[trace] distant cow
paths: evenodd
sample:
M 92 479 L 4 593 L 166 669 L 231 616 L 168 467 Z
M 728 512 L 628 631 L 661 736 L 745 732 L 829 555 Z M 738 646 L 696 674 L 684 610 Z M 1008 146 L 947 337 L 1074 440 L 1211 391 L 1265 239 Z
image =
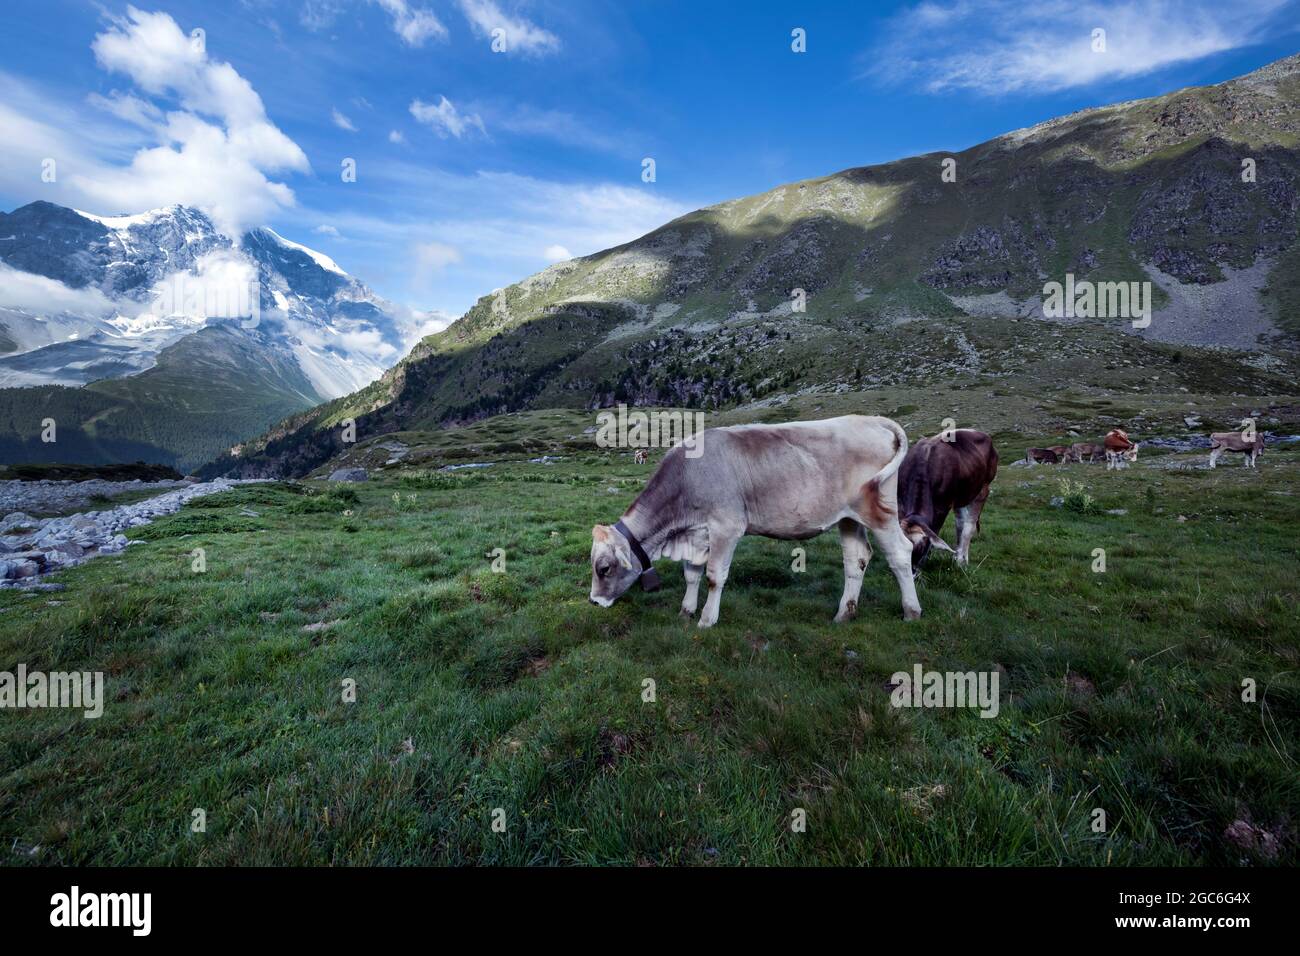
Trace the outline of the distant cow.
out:
M 1259 456 L 1263 454 L 1265 446 L 1263 437 L 1257 433 L 1253 441 L 1247 442 L 1239 432 L 1211 433 L 1211 448 L 1209 460 L 1209 468 L 1215 468 L 1217 459 L 1224 451 L 1240 452 L 1245 455 L 1244 465 L 1251 467 L 1257 467 L 1256 463 Z
M 1056 452 L 1049 448 L 1028 448 L 1026 451 L 1026 462 L 1031 465 L 1042 463 L 1058 463 L 1060 459 Z
M 638 465 L 645 464 L 647 460 L 647 452 L 643 449 L 636 449 L 634 452 L 634 463 Z
M 1048 450 L 1052 451 L 1057 457 L 1058 462 L 1066 462 L 1070 460 L 1070 446 L 1062 445 L 1049 446 Z
M 898 522 L 897 473 L 909 447 L 905 431 L 889 418 L 852 415 L 820 421 L 713 428 L 700 433 L 697 457 L 687 456 L 680 444 L 666 453 L 644 490 L 615 524 L 593 527 L 591 602 L 607 608 L 639 578 L 648 590 L 658 586 L 651 562 L 660 556 L 682 561 L 687 588 L 681 612 L 691 616 L 697 608 L 700 578 L 707 574 L 708 594 L 698 626 L 710 627 L 718 621 L 720 599 L 737 543 L 746 533 L 787 540 L 811 538 L 836 525 L 842 543 L 845 586 L 835 621 L 845 621 L 856 613 L 863 576 L 872 552 L 867 536 L 868 527 L 891 569 L 901 590 L 904 619 L 917 619 L 921 613 L 910 565 L 912 546 Z
M 1129 463 L 1137 460 L 1139 445 L 1131 440 L 1125 431 L 1118 429 L 1112 429 L 1105 437 L 1103 441 L 1107 463 L 1107 470 L 1124 468 Z
M 1078 462 L 1093 462 L 1101 460 L 1105 455 L 1105 448 L 1103 444 L 1085 443 L 1075 443 L 1070 446 L 1069 453 L 1069 459 Z
M 912 567 L 919 568 L 933 546 L 953 552 L 938 534 L 949 512 L 955 509 L 958 540 L 956 559 L 960 566 L 968 564 L 970 540 L 979 529 L 981 513 L 997 471 L 998 457 L 989 435 L 975 430 L 961 429 L 943 435 L 918 440 L 908 452 L 899 472 L 898 491 L 900 524 L 912 545 Z M 951 435 L 952 441 L 943 440 Z

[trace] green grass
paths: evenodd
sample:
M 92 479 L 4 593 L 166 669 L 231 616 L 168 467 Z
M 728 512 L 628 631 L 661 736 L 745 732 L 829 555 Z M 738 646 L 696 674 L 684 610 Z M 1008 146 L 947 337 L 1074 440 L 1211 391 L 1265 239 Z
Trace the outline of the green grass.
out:
M 131 533 L 144 543 L 60 575 L 61 593 L 0 592 L 0 668 L 104 670 L 108 702 L 99 721 L 57 710 L 4 711 L 0 725 L 0 850 L 10 864 L 644 863 L 665 864 L 1231 864 L 1268 861 L 1224 841 L 1224 828 L 1241 818 L 1280 836 L 1279 863 L 1295 865 L 1300 785 L 1295 770 L 1300 694 L 1295 533 L 1300 452 L 1271 450 L 1254 472 L 1232 460 L 1215 472 L 1167 470 L 1148 460 L 1115 474 L 1100 466 L 1008 467 L 1021 449 L 1009 446 L 966 572 L 936 554 L 919 583 L 924 619 L 904 624 L 896 585 L 879 557 L 868 568 L 858 619 L 832 625 L 843 576 L 834 534 L 808 542 L 808 573 L 790 572 L 790 543 L 749 537 L 740 544 L 717 628 L 701 632 L 678 616 L 681 575 L 665 563 L 662 592 L 631 592 L 607 611 L 588 604 L 590 526 L 619 516 L 652 468 L 601 455 L 549 466 L 505 463 L 448 477 L 366 482 L 348 503 L 316 483 L 245 486 Z M 964 711 L 892 709 L 885 683 L 917 662 L 934 670 L 1001 670 L 1002 710 L 995 720 Z M 1063 476 L 1082 486 L 1098 506 L 1085 513 L 1049 505 Z M 1245 677 L 1258 681 L 1260 703 L 1239 700 Z M 207 833 L 189 832 L 193 808 L 207 810 Z M 1108 832 L 1089 829 L 1093 807 L 1107 810 Z M 492 573 L 489 552 L 506 549 L 506 573 Z M 807 811 L 807 832 L 790 832 L 795 808 Z M 193 549 L 206 551 L 207 573 L 191 572 Z M 356 680 L 356 703 L 341 701 L 343 679 Z M 1107 572 L 1091 572 L 1096 547 L 1106 549 Z M 506 833 L 492 832 L 493 809 L 505 810 Z M 642 702 L 645 679 L 655 680 L 657 702 Z

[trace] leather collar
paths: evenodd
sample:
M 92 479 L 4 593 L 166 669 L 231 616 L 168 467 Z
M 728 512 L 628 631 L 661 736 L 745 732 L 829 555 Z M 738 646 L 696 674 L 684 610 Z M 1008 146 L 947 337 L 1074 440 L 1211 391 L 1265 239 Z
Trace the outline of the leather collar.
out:
M 626 538 L 634 554 L 641 566 L 640 580 L 644 591 L 654 591 L 659 589 L 660 583 L 658 576 L 645 550 L 636 537 L 620 518 L 613 527 Z

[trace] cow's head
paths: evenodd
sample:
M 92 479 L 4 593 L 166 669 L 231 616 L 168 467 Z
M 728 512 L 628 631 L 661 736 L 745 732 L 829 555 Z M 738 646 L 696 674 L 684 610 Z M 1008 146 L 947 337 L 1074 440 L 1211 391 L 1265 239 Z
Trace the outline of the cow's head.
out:
M 597 525 L 593 527 L 593 543 L 591 551 L 592 579 L 590 597 L 592 603 L 604 607 L 610 607 L 615 600 L 628 590 L 641 574 L 637 561 L 627 540 L 611 526 Z
M 1139 444 L 1134 444 L 1131 448 L 1127 449 L 1122 452 L 1123 458 L 1125 461 L 1132 462 L 1136 461 L 1138 457 Z
M 911 515 L 899 521 L 902 529 L 912 545 L 912 567 L 914 572 L 919 569 L 933 547 L 952 553 L 956 553 L 919 515 Z

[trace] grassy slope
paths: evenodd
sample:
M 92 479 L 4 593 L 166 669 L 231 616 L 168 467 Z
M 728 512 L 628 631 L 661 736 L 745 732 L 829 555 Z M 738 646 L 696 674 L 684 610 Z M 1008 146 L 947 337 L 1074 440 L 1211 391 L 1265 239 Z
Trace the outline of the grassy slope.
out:
M 0 760 L 0 846 L 16 848 L 8 862 L 118 863 L 635 862 L 674 863 L 1236 863 L 1250 857 L 1222 840 L 1225 826 L 1240 817 L 1284 835 L 1282 862 L 1296 863 L 1294 747 L 1300 725 L 1294 528 L 1300 452 L 1271 450 L 1255 473 L 1232 462 L 1217 471 L 1166 471 L 1149 458 L 1123 474 L 1087 467 L 1002 469 L 967 573 L 935 559 L 922 580 L 923 621 L 904 625 L 893 579 L 878 559 L 868 568 L 860 617 L 845 627 L 830 624 L 841 586 L 840 552 L 832 534 L 810 542 L 807 575 L 790 573 L 790 544 L 749 538 L 740 546 L 717 629 L 701 632 L 678 618 L 679 574 L 658 595 L 632 593 L 608 611 L 587 604 L 589 526 L 616 517 L 650 472 L 625 456 L 579 455 L 557 465 L 502 464 L 492 469 L 360 485 L 357 504 L 264 486 L 208 499 L 133 535 L 149 542 L 62 575 L 67 591 L 32 596 L 0 591 L 0 668 L 104 668 L 111 702 L 98 722 L 55 711 L 6 712 Z M 941 670 L 1005 668 L 1001 716 L 891 710 L 882 684 L 917 661 Z M 1127 516 L 1082 516 L 1047 505 L 1067 473 Z M 1239 701 L 1240 681 L 1256 678 L 1267 706 Z M 808 810 L 808 832 L 796 836 L 786 825 L 793 807 Z M 207 808 L 208 833 L 188 833 L 191 808 Z M 1110 833 L 1089 831 L 1091 808 L 1107 809 Z M 492 574 L 486 552 L 506 548 L 507 573 Z M 340 703 L 342 678 L 358 681 L 357 704 Z M 189 552 L 206 548 L 208 572 L 191 574 Z M 1107 573 L 1090 572 L 1093 548 L 1107 549 Z M 494 807 L 507 810 L 508 833 L 490 831 Z M 641 703 L 643 678 L 657 681 L 658 703 Z

